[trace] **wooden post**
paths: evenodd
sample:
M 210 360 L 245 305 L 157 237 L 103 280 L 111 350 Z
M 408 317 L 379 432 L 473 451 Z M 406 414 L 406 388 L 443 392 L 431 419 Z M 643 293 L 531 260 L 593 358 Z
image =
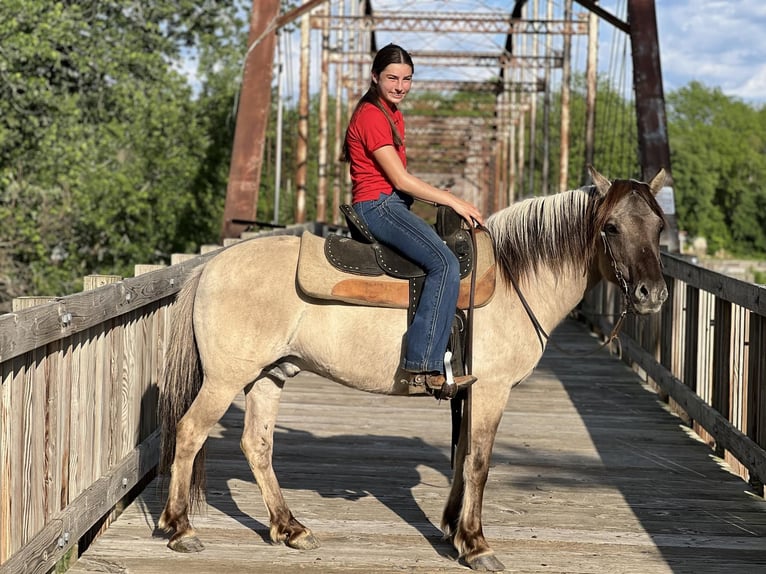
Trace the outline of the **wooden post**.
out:
M 49 297 L 27 296 L 14 298 L 12 301 L 12 312 L 16 312 L 21 310 L 30 308 L 50 302 L 55 299 Z
M 136 264 L 134 267 L 134 275 L 135 277 L 154 271 L 167 268 L 165 265 L 157 264 Z
M 94 274 L 83 277 L 83 290 L 86 291 L 93 290 L 108 284 L 116 283 L 122 281 L 123 277 L 116 275 L 102 275 Z

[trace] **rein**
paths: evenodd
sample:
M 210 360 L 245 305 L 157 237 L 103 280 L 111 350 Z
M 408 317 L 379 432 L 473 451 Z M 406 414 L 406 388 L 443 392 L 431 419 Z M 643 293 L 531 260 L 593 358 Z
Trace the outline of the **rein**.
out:
M 454 468 L 455 457 L 459 440 L 463 416 L 467 419 L 466 455 L 471 453 L 471 418 L 472 388 L 468 387 L 451 400 L 452 437 L 451 454 L 451 467 Z M 466 339 L 464 358 L 465 374 L 472 374 L 472 357 L 476 275 L 478 266 L 474 263 L 471 274 L 469 297 L 469 304 L 467 312 Z M 478 253 L 476 238 L 476 226 L 471 226 L 470 230 L 474 256 L 477 257 Z M 478 226 L 483 230 L 489 232 L 482 226 Z
M 555 348 L 559 351 L 570 356 L 587 356 L 598 352 L 618 338 L 618 335 L 628 311 L 629 307 L 628 287 L 627 282 L 619 269 L 615 258 L 604 231 L 600 232 L 604 245 L 605 252 L 609 255 L 615 275 L 623 295 L 623 308 L 619 318 L 615 324 L 607 340 L 595 349 L 584 353 L 574 353 L 570 352 L 556 344 L 542 326 L 525 298 L 515 278 L 511 276 L 510 279 L 515 290 L 528 316 L 534 327 L 542 348 L 544 352 L 545 346 L 544 338 Z

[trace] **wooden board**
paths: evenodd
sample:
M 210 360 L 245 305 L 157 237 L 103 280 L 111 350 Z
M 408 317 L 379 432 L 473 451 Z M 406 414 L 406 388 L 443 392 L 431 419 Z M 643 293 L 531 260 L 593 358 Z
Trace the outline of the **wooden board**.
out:
M 705 573 L 766 571 L 766 502 L 751 493 L 749 488 L 624 364 L 603 351 L 585 358 L 573 358 L 550 348 L 533 376 L 513 390 L 499 432 L 485 495 L 484 533 L 510 573 Z M 208 496 L 205 512 L 191 518 L 207 550 L 186 556 L 167 549 L 167 537 L 155 528 L 165 500 L 155 480 L 81 557 L 70 573 L 121 572 L 154 574 L 158 572 L 284 574 L 310 572 L 327 574 L 409 572 L 430 574 L 465 571 L 451 546 L 442 541 L 438 526 L 450 484 L 449 405 L 429 398 L 382 397 L 349 390 L 310 374 L 301 374 L 286 385 L 278 426 L 273 462 L 287 500 L 297 518 L 309 526 L 323 543 L 319 550 L 302 552 L 269 543 L 266 511 L 239 445 L 243 416 L 240 396 L 208 439 Z M 578 352 L 594 349 L 598 344 L 575 322 L 565 322 L 554 335 L 560 347 Z

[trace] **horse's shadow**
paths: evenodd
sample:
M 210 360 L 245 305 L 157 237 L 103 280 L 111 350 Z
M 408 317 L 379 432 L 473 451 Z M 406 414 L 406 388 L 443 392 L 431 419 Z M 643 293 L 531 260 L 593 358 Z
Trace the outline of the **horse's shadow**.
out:
M 425 538 L 440 555 L 457 559 L 457 554 L 442 532 L 418 503 L 412 489 L 424 482 L 418 468 L 425 466 L 438 472 L 446 501 L 447 485 L 452 475 L 448 452 L 429 444 L 420 438 L 387 435 L 349 434 L 322 437 L 307 431 L 278 424 L 275 431 L 273 466 L 283 491 L 301 490 L 312 491 L 327 499 L 341 499 L 354 502 L 371 496 L 392 511 Z M 220 436 L 208 438 L 206 503 L 255 532 L 264 542 L 271 543 L 268 523 L 261 522 L 256 516 L 265 516 L 263 504 L 251 505 L 252 500 L 260 501 L 260 492 L 245 458 L 239 447 L 244 412 L 236 405 L 232 405 L 221 423 L 223 430 Z M 237 497 L 230 486 L 237 481 L 247 482 L 252 490 L 247 496 Z M 299 520 L 311 529 L 311 518 L 303 519 L 300 509 L 291 507 Z M 225 457 L 225 472 L 217 463 Z M 284 493 L 290 507 L 290 492 Z

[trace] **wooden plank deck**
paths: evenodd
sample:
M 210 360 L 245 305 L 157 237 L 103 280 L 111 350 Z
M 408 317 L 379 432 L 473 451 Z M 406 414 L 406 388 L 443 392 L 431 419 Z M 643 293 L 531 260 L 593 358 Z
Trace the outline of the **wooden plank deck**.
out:
M 669 411 L 626 365 L 604 352 L 575 359 L 550 347 L 534 375 L 512 391 L 498 436 L 485 497 L 483 530 L 508 572 L 535 573 L 766 573 L 766 504 Z M 467 571 L 450 546 L 441 540 L 438 525 L 450 482 L 449 406 L 429 398 L 384 397 L 352 391 L 307 373 L 287 384 L 275 444 L 275 466 L 287 500 L 297 518 L 312 529 L 323 544 L 319 550 L 303 552 L 268 543 L 267 515 L 238 443 L 242 426 L 242 400 L 235 403 L 209 439 L 207 508 L 192 519 L 207 550 L 187 556 L 167 549 L 167 538 L 154 528 L 163 506 L 155 481 L 85 553 L 69 572 L 76 574 L 103 572 L 146 574 L 173 572 L 222 574 L 257 573 L 441 573 Z M 555 340 L 568 351 L 585 352 L 598 346 L 579 323 L 567 321 L 556 331 Z

